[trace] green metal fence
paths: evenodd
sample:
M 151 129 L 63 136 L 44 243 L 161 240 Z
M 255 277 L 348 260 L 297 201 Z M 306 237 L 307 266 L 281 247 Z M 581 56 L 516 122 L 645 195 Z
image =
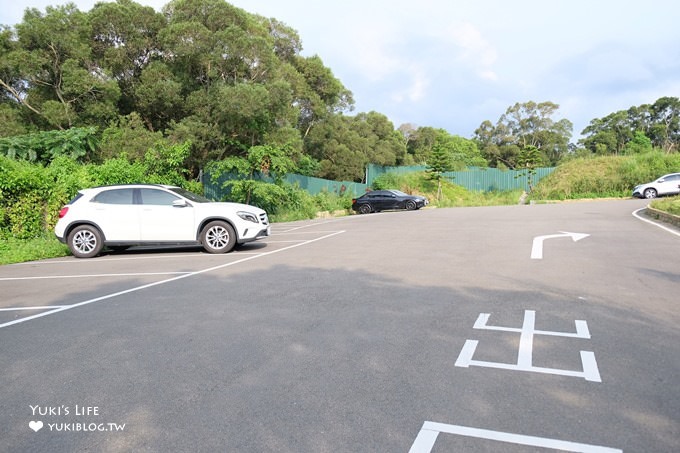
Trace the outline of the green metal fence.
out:
M 368 188 L 367 184 L 345 181 L 335 181 L 295 174 L 287 174 L 284 179 L 288 184 L 295 185 L 313 195 L 324 192 L 333 193 L 340 195 L 346 194 L 351 196 L 360 195 L 366 192 Z M 229 197 L 229 187 L 224 187 L 224 183 L 229 180 L 234 179 L 234 175 L 228 174 L 223 174 L 215 181 L 213 181 L 211 175 L 207 172 L 202 175 L 201 179 L 204 189 L 204 193 L 206 197 L 214 200 L 222 200 Z M 271 181 L 271 178 L 256 173 L 255 179 L 266 181 Z
M 494 168 L 481 168 L 475 167 L 465 171 L 447 172 L 442 174 L 444 178 L 453 183 L 464 187 L 469 190 L 476 191 L 503 191 L 519 189 L 528 190 L 528 181 L 529 177 L 526 171 L 508 170 L 501 170 Z M 366 173 L 366 180 L 368 185 L 371 186 L 376 177 L 386 173 L 393 173 L 402 174 L 416 172 L 426 171 L 427 167 L 423 166 L 413 166 L 393 167 L 381 166 L 369 164 Z M 533 177 L 533 184 L 535 184 L 541 179 L 554 171 L 554 167 L 548 167 L 544 168 L 536 168 Z
M 427 170 L 425 166 L 388 167 L 369 164 L 366 171 L 367 184 L 344 181 L 336 181 L 294 174 L 287 174 L 284 181 L 297 186 L 313 195 L 323 192 L 334 193 L 340 195 L 347 194 L 353 196 L 365 193 L 377 177 L 386 173 L 395 173 L 402 174 L 423 171 Z M 528 190 L 528 172 L 509 170 L 504 171 L 493 168 L 473 168 L 466 171 L 448 172 L 443 174 L 444 178 L 455 184 L 462 186 L 469 190 L 476 191 L 503 191 L 519 189 Z M 206 173 L 201 177 L 206 197 L 215 200 L 221 200 L 227 198 L 229 194 L 229 189 L 224 187 L 224 183 L 235 176 L 226 174 L 221 176 L 217 181 L 213 182 L 210 174 Z M 555 168 L 537 168 L 532 182 L 535 184 L 542 178 L 550 174 Z M 257 174 L 256 179 L 268 180 L 268 178 Z

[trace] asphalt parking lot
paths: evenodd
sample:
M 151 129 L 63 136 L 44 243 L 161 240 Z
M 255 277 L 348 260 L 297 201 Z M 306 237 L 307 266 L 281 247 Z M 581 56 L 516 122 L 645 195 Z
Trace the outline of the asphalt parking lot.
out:
M 680 450 L 680 362 L 677 299 L 680 277 L 677 267 L 680 238 L 677 231 L 660 229 L 632 215 L 647 204 L 643 199 L 571 204 L 423 210 L 274 224 L 272 236 L 225 255 L 209 255 L 196 248 L 134 249 L 87 260 L 65 258 L 0 267 L 0 362 L 3 408 L 0 418 L 0 451 L 298 451 L 411 451 L 415 453 L 451 451 L 669 451 Z

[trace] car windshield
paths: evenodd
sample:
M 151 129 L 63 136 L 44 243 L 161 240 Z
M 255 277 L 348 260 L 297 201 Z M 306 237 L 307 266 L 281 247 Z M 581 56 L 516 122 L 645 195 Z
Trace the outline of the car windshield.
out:
M 389 191 L 399 196 L 408 196 L 407 194 L 398 190 L 391 190 Z
M 210 203 L 211 200 L 181 188 L 170 188 L 171 191 L 174 192 L 191 201 L 199 203 Z

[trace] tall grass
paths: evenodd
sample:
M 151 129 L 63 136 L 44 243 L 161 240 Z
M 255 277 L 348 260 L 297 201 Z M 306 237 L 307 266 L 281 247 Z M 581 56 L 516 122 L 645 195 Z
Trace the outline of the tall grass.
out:
M 535 199 L 558 200 L 584 198 L 619 197 L 626 197 L 630 196 L 635 185 L 651 181 L 667 173 L 680 171 L 680 153 L 669 154 L 658 151 L 654 151 L 643 154 L 626 156 L 606 156 L 574 159 L 557 167 L 554 172 L 539 181 L 531 197 Z

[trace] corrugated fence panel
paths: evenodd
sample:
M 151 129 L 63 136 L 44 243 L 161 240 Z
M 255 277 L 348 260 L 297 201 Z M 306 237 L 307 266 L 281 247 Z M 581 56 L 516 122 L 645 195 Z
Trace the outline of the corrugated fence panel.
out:
M 297 186 L 313 195 L 323 192 L 334 193 L 341 195 L 347 194 L 352 196 L 364 194 L 378 175 L 391 172 L 399 174 L 426 171 L 426 166 L 385 167 L 369 164 L 366 172 L 367 184 L 344 181 L 336 181 L 294 174 L 286 175 L 285 180 L 289 183 Z M 508 170 L 504 171 L 493 168 L 480 169 L 476 168 L 465 171 L 443 173 L 444 178 L 455 184 L 462 186 L 469 190 L 480 191 L 502 191 L 520 189 L 528 190 L 528 177 L 525 171 Z M 211 176 L 205 172 L 202 178 L 205 196 L 214 200 L 227 199 L 230 189 L 223 187 L 225 181 L 233 179 L 233 175 L 222 175 L 216 182 L 212 182 Z M 538 168 L 533 178 L 533 184 L 554 171 L 554 167 L 549 168 Z M 258 174 L 256 178 L 262 180 L 271 180 L 271 179 Z
M 366 192 L 368 186 L 366 184 L 346 181 L 336 181 L 313 177 L 306 176 L 295 174 L 287 174 L 285 180 L 289 183 L 298 186 L 313 195 L 323 192 L 334 193 L 340 195 L 360 195 Z
M 360 195 L 366 192 L 368 188 L 367 184 L 344 181 L 335 181 L 295 174 L 289 174 L 284 177 L 286 182 L 298 186 L 302 189 L 313 195 L 324 192 L 333 193 L 340 195 L 346 194 L 351 196 Z M 201 177 L 204 188 L 204 193 L 207 198 L 214 200 L 222 200 L 228 198 L 230 191 L 229 187 L 224 187 L 225 182 L 236 178 L 231 174 L 225 174 L 220 176 L 214 183 L 210 174 L 206 172 Z M 267 181 L 271 181 L 272 179 L 257 173 L 254 179 Z
M 465 171 L 449 172 L 443 173 L 444 178 L 453 183 L 464 187 L 469 190 L 480 191 L 503 191 L 519 189 L 528 190 L 528 176 L 526 171 L 508 170 L 503 171 L 495 168 L 479 168 L 475 167 Z M 386 167 L 370 164 L 367 169 L 367 184 L 370 186 L 379 175 L 387 173 L 395 173 L 400 174 L 413 172 L 426 171 L 426 166 L 390 167 Z M 554 171 L 554 167 L 548 167 L 544 168 L 537 168 L 533 177 L 533 183 L 534 185 L 541 179 Z

